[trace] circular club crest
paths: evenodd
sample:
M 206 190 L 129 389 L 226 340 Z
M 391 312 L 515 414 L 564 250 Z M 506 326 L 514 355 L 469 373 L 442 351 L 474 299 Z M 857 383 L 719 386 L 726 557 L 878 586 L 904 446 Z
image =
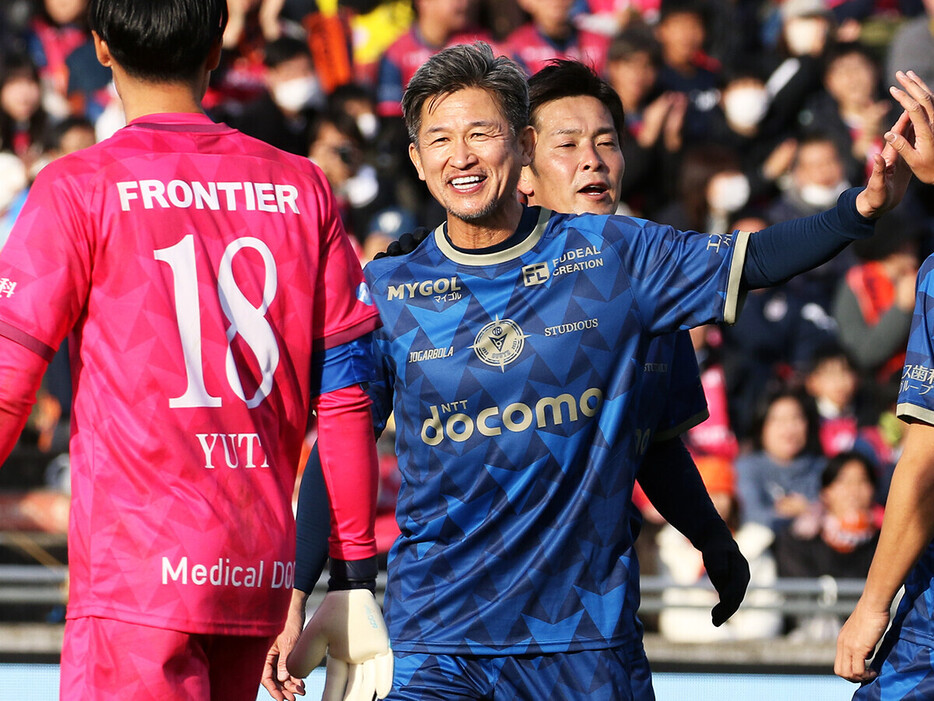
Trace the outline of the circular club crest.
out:
M 472 347 L 479 359 L 486 364 L 504 369 L 505 365 L 514 361 L 522 352 L 526 336 L 515 322 L 508 319 L 492 321 L 483 327 L 479 332 Z

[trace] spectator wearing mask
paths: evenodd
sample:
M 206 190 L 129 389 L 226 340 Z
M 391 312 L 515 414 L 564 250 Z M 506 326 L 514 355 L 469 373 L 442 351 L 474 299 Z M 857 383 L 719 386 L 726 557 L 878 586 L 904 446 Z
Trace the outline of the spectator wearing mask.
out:
M 834 139 L 826 134 L 816 132 L 802 138 L 798 142 L 786 186 L 781 195 L 766 211 L 767 218 L 772 222 L 786 221 L 794 218 L 812 215 L 835 203 L 840 194 L 851 186 L 846 174 L 845 162 Z M 856 261 L 851 249 L 790 282 L 788 287 L 802 299 L 809 300 L 829 314 L 838 283 L 845 273 Z
M 263 61 L 266 67 L 265 81 L 266 89 L 262 94 L 239 110 L 236 104 L 230 105 L 232 112 L 221 118 L 232 126 L 247 134 L 288 152 L 300 155 L 307 154 L 309 145 L 308 136 L 309 125 L 317 110 L 324 106 L 325 101 L 306 42 L 289 36 L 283 36 L 266 44 Z
M 356 240 L 359 246 L 369 232 L 370 221 L 377 212 L 395 204 L 390 187 L 379 179 L 375 168 L 364 160 L 364 142 L 354 118 L 347 114 L 328 111 L 318 116 L 310 126 L 308 157 L 322 169 L 330 184 L 338 203 L 345 228 Z
M 751 65 L 725 72 L 718 106 L 711 112 L 711 125 L 707 140 L 731 149 L 741 157 L 742 170 L 750 185 L 750 196 L 754 201 L 774 196 L 778 179 L 789 169 L 794 154 L 795 144 L 786 128 L 784 117 L 772 110 L 772 97 L 759 70 Z
M 710 144 L 691 147 L 685 151 L 678 175 L 679 198 L 658 214 L 658 219 L 683 230 L 704 231 L 728 231 L 732 215 L 740 211 L 748 202 L 750 194 L 749 181 L 743 173 L 738 154 L 727 147 Z

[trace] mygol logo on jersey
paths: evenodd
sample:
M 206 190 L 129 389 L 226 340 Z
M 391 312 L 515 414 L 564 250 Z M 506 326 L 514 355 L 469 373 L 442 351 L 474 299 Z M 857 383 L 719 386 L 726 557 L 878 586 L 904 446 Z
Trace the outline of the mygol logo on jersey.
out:
M 404 300 L 408 298 L 455 294 L 462 291 L 460 280 L 456 276 L 431 280 L 408 282 L 397 285 L 388 285 L 387 300 L 392 301 L 397 299 Z
M 497 320 L 487 324 L 479 331 L 471 348 L 475 351 L 478 358 L 487 365 L 498 367 L 504 372 L 506 365 L 514 361 L 522 352 L 527 336 L 516 323 L 509 319 Z
M 476 432 L 489 437 L 502 435 L 503 428 L 511 432 L 521 432 L 534 428 L 541 428 L 576 422 L 583 417 L 590 418 L 597 414 L 603 402 L 603 391 L 598 388 L 588 388 L 578 398 L 567 392 L 553 397 L 541 397 L 533 407 L 522 402 L 514 402 L 502 409 L 498 406 L 488 407 L 471 416 L 459 411 L 448 415 L 442 420 L 441 412 L 449 412 L 466 406 L 465 400 L 429 407 L 430 418 L 424 420 L 420 439 L 429 446 L 437 446 L 447 438 L 455 442 L 465 442 Z

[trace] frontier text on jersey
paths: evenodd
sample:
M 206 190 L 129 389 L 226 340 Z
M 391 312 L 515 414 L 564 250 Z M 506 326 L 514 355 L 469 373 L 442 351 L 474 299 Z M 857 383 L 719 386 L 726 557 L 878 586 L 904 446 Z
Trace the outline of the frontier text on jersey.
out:
M 176 208 L 186 209 L 193 207 L 197 209 L 237 211 L 256 211 L 282 214 L 289 210 L 295 214 L 301 214 L 297 204 L 298 190 L 294 185 L 272 183 L 236 182 L 204 182 L 176 179 L 166 182 L 156 179 L 116 182 L 122 212 L 139 206 L 146 210 Z

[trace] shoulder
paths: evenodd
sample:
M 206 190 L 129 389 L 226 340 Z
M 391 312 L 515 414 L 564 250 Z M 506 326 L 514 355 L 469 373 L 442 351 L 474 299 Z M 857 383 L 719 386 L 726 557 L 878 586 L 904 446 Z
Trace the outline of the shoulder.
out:
M 395 256 L 388 256 L 371 261 L 364 266 L 364 275 L 367 283 L 374 295 L 379 296 L 400 277 L 410 281 L 414 278 L 410 268 L 424 263 L 434 268 L 444 264 L 445 258 L 438 256 L 436 261 L 428 251 L 434 249 L 433 232 L 412 251 L 406 254 Z

